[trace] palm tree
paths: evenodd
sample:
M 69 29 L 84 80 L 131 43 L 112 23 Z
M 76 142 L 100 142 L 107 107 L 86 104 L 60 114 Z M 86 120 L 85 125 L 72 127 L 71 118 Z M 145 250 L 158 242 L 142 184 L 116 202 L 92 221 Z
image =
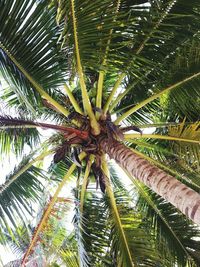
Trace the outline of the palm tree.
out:
M 200 44 L 199 40 L 200 12 L 200 4 L 198 0 L 137 0 L 133 1 L 123 0 L 84 1 L 74 0 L 44 1 L 28 0 L 0 0 L 0 59 L 1 73 L 7 83 L 1 94 L 5 109 L 0 116 L 0 145 L 2 160 L 13 152 L 22 162 L 6 178 L 0 189 L 0 223 L 2 227 L 0 231 L 1 243 L 7 244 L 8 237 L 17 242 L 15 231 L 19 221 L 26 226 L 28 213 L 33 216 L 32 202 L 40 203 L 48 186 L 58 186 L 35 229 L 32 233 L 32 238 L 21 260 L 21 265 L 25 266 L 38 242 L 58 199 L 61 190 L 70 179 L 76 180 L 73 196 L 74 200 L 74 231 L 62 241 L 72 246 L 60 246 L 66 266 L 198 266 L 200 253 L 199 228 L 193 222 L 200 225 L 199 164 L 199 146 L 200 140 L 199 123 L 199 80 Z M 109 158 L 115 160 L 126 172 L 132 183 L 131 190 L 127 190 L 114 165 L 109 162 Z M 41 162 L 53 154 L 51 166 L 43 170 Z M 41 139 L 41 129 L 46 129 L 49 134 Z M 151 128 L 151 134 L 147 133 L 146 128 Z M 26 156 L 27 146 L 30 154 Z

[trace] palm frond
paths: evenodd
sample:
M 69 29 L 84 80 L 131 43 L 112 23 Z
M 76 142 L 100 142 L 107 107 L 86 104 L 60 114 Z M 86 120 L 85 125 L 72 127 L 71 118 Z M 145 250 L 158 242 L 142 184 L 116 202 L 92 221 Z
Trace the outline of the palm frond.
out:
M 180 164 L 182 164 L 187 167 L 187 166 L 191 166 L 189 167 L 198 171 L 199 169 L 199 162 L 200 156 L 199 151 L 199 147 L 198 145 L 190 144 L 176 143 L 172 145 L 172 149 L 178 154 L 180 160 Z M 175 136 L 184 138 L 191 137 L 195 140 L 199 140 L 200 142 L 200 132 L 199 128 L 200 122 L 197 122 L 186 126 L 183 120 L 183 123 L 178 126 L 173 126 L 169 127 L 169 134 Z
M 71 246 L 67 247 L 66 248 L 61 250 L 60 253 L 62 260 L 65 264 L 67 264 L 68 267 L 79 267 L 75 251 L 74 250 L 69 247 Z
M 22 99 L 19 94 L 15 93 L 15 91 L 11 85 L 7 86 L 2 88 L 0 95 L 0 99 L 4 105 L 4 110 L 3 108 L 4 113 L 19 114 L 19 116 L 23 116 L 24 118 L 34 120 L 37 118 L 41 120 L 50 120 L 60 122 L 62 123 L 65 119 L 65 116 L 61 113 L 51 104 L 46 100 L 42 97 L 42 102 L 43 106 L 41 106 L 37 113 L 33 111 L 31 111 L 32 109 L 30 105 L 30 109 L 27 109 L 26 105 L 29 103 L 25 100 L 25 102 L 22 96 Z M 57 90 L 55 90 L 55 91 L 52 95 L 53 99 L 54 99 L 59 103 L 67 107 L 68 110 L 71 111 L 71 105 L 69 102 L 67 97 L 61 92 Z
M 86 222 L 87 223 L 81 212 L 79 208 L 79 202 L 77 199 L 77 203 L 75 207 L 74 224 L 75 231 L 75 235 L 77 242 L 77 257 L 79 266 L 87 267 L 89 264 L 89 258 L 85 248 L 84 240 L 83 235 Z
M 84 221 L 82 232 L 82 237 L 85 250 L 88 256 L 88 260 L 89 262 L 88 266 L 112 266 L 112 259 L 109 253 L 110 239 L 110 225 L 108 221 L 108 213 L 106 207 L 102 198 L 99 194 L 91 193 L 93 192 L 88 192 L 84 203 L 84 207 L 83 214 Z
M 108 198 L 109 205 L 111 214 L 113 215 L 113 227 L 117 233 L 117 239 L 118 241 L 114 240 L 114 242 L 116 242 L 114 246 L 119 245 L 118 249 L 119 253 L 117 261 L 119 261 L 122 266 L 137 266 L 135 259 L 136 258 L 131 256 L 134 255 L 134 251 L 131 251 L 128 244 L 126 235 L 125 234 L 122 224 L 119 214 L 116 204 L 114 195 L 111 187 L 110 180 L 110 175 L 109 170 L 107 164 L 103 161 L 102 167 L 104 172 L 107 177 L 106 182 L 106 191 Z M 119 240 L 120 240 L 122 241 L 120 243 Z
M 17 168 L 15 168 L 11 174 L 6 177 L 6 182 L 1 186 L 0 197 L 0 206 L 1 218 L 0 223 L 8 229 L 10 222 L 16 228 L 16 220 L 19 219 L 23 222 L 25 222 L 24 218 L 26 217 L 26 213 L 31 215 L 33 210 L 31 203 L 39 200 L 44 189 L 42 184 L 40 180 L 42 178 L 46 178 L 42 170 L 32 165 L 36 161 L 31 161 L 32 154 L 28 157 L 24 158 Z M 10 230 L 7 230 L 10 232 L 12 228 L 9 227 Z
M 46 98 L 50 100 L 66 115 L 67 115 L 65 108 L 60 106 L 50 97 L 47 92 L 51 93 L 51 89 L 55 89 L 64 81 L 63 70 L 66 66 L 65 61 L 61 60 L 61 54 L 57 48 L 58 32 L 54 18 L 54 9 L 47 10 L 47 0 L 39 3 L 35 1 L 15 2 L 13 5 L 13 1 L 1 1 L 1 32 L 0 55 L 1 68 L 6 79 L 10 78 L 8 82 L 12 84 L 15 92 L 24 103 L 26 103 L 26 107 L 33 112 L 35 104 L 36 105 L 42 106 L 40 93 Z
M 40 138 L 38 130 L 33 128 L 28 128 L 24 129 L 18 128 L 10 128 L 0 129 L 0 151 L 2 155 L 5 154 L 9 155 L 11 151 L 17 155 L 20 155 L 24 149 L 27 144 L 30 148 L 33 148 L 37 146 L 40 142 Z
M 141 224 L 147 227 L 146 231 L 150 230 L 154 238 L 153 238 L 156 243 L 156 249 L 159 256 L 160 254 L 160 259 L 164 260 L 169 259 L 165 262 L 164 266 L 188 266 L 198 266 L 199 243 L 198 238 L 199 234 L 199 230 L 197 226 L 196 226 L 179 212 L 172 205 L 168 203 L 162 198 L 143 185 L 138 181 L 134 179 L 126 172 L 125 172 L 133 183 L 134 187 L 132 189 L 129 193 L 129 198 L 132 193 L 132 199 L 133 203 L 137 202 L 136 207 L 140 213 L 140 215 L 143 219 Z M 119 198 L 123 195 L 119 192 Z M 116 175 L 114 179 L 119 179 Z
M 12 231 L 13 236 L 11 235 L 10 234 L 6 228 L 2 228 L 1 230 L 2 236 L 0 238 L 0 243 L 6 245 L 7 243 L 11 249 L 11 250 L 17 257 L 19 259 L 21 258 L 27 246 L 30 239 L 30 231 L 29 226 L 30 228 L 29 224 L 28 227 L 24 225 L 17 225 L 16 229 Z M 14 239 L 13 237 L 14 235 Z
M 186 266 L 187 264 L 190 266 L 195 266 L 199 264 L 199 257 L 197 256 L 200 252 L 200 244 L 197 238 L 200 234 L 199 229 L 193 224 L 188 220 L 171 205 L 165 201 L 159 196 L 154 193 L 142 185 L 138 181 L 134 180 L 134 184 L 140 194 L 140 196 L 137 205 L 139 209 L 142 212 L 145 219 L 150 225 L 151 229 L 154 229 L 154 232 L 157 236 L 158 247 L 165 255 L 169 254 L 169 260 L 171 260 L 171 266 L 175 264 L 178 266 Z
M 127 69 L 127 61 L 138 66 L 144 65 L 149 61 L 155 60 L 156 62 L 165 55 L 174 51 L 177 46 L 181 44 L 186 36 L 191 37 L 194 31 L 198 32 L 198 26 L 194 24 L 194 19 L 198 23 L 198 17 L 192 4 L 187 4 L 187 9 L 183 9 L 183 1 L 174 3 L 175 1 L 156 2 L 148 1 L 139 1 L 132 3 L 129 1 L 120 1 L 116 17 L 116 13 L 117 1 L 105 1 L 99 3 L 95 2 L 92 6 L 88 1 L 75 1 L 77 8 L 76 14 L 77 20 L 77 29 L 80 51 L 83 65 L 93 69 L 97 68 L 99 69 L 105 57 L 107 42 L 110 38 L 110 32 L 112 29 L 112 37 L 109 46 L 109 51 L 107 58 L 106 70 L 113 68 L 120 70 L 122 72 Z M 67 20 L 63 29 L 63 35 L 68 46 L 69 51 L 72 51 L 73 38 L 70 34 L 72 29 L 72 22 L 70 22 L 70 14 L 65 1 L 59 1 L 58 12 L 58 21 Z M 139 55 L 136 56 L 136 51 L 140 51 L 142 57 L 140 61 Z M 187 27 L 187 35 L 183 36 L 182 32 Z M 191 25 L 195 26 L 192 30 L 188 27 Z M 137 73 L 138 69 L 134 68 L 133 72 Z M 194 5 L 199 3 L 197 1 L 193 1 Z M 97 37 L 100 42 L 95 42 Z M 141 52 L 141 47 L 145 47 Z
M 61 11 L 62 17 L 64 13 L 65 17 L 70 19 L 72 33 L 71 33 L 74 39 L 75 54 L 77 71 L 80 83 L 82 98 L 84 109 L 88 114 L 90 118 L 92 127 L 97 134 L 99 133 L 99 127 L 96 120 L 91 104 L 86 86 L 82 64 L 82 59 L 80 53 L 79 38 L 78 34 L 77 19 L 77 10 L 81 8 L 76 6 L 76 1 L 72 0 L 71 1 L 63 3 L 61 0 L 60 4 L 65 7 L 63 8 L 64 12 L 60 9 L 57 10 Z M 66 27 L 70 27 L 70 25 L 68 25 L 67 21 L 65 21 L 65 25 Z
M 195 36 L 192 41 L 188 41 L 183 44 L 173 53 L 169 54 L 165 61 L 165 63 L 160 66 L 160 74 L 157 74 L 156 77 L 146 77 L 142 77 L 140 84 L 140 80 L 131 82 L 135 84 L 135 88 L 130 91 L 120 105 L 121 107 L 118 112 L 124 107 L 126 107 L 126 111 L 121 118 L 118 118 L 117 123 L 122 119 L 128 116 L 134 119 L 134 116 L 138 114 L 138 109 L 142 108 L 143 113 L 148 112 L 152 113 L 151 105 L 155 102 L 156 98 L 159 97 L 160 101 L 157 100 L 157 104 L 162 113 L 167 110 L 169 115 L 169 120 L 172 121 L 177 118 L 178 113 L 182 120 L 185 116 L 190 120 L 194 120 L 198 119 L 199 109 L 199 104 L 194 100 L 200 96 L 198 83 L 199 81 L 199 37 Z M 171 109 L 172 104 L 176 109 Z M 122 95 L 125 96 L 126 89 Z M 185 102 L 189 97 L 189 101 Z M 129 116 L 133 112 L 133 116 Z M 129 107 L 130 102 L 132 106 Z
M 163 142 L 162 139 L 153 140 L 154 135 L 146 135 L 151 137 L 145 141 L 136 139 L 130 141 L 138 150 L 155 159 L 156 160 L 161 160 L 163 163 L 165 159 L 172 166 L 174 162 L 181 167 L 185 169 L 186 173 L 188 169 L 188 171 L 198 172 L 199 152 L 199 122 L 187 122 L 185 119 L 183 122 L 171 124 L 171 123 L 163 125 L 165 127 L 160 127 L 156 129 L 156 132 L 162 134 Z M 185 140 L 186 142 L 182 142 L 181 140 Z M 169 141 L 174 138 L 174 141 Z M 166 136 L 166 141 L 165 139 L 164 135 Z M 170 140 L 168 141 L 168 135 Z M 175 139 L 179 137 L 181 139 Z M 143 136 L 146 137 L 145 133 Z M 189 141 L 194 141 L 194 143 Z M 188 142 L 187 141 L 189 137 Z
M 149 156 L 151 159 L 158 160 L 161 162 L 163 162 L 169 158 L 167 157 L 171 157 L 172 159 L 176 159 L 177 155 L 175 155 L 177 154 L 167 147 L 168 144 L 165 145 L 165 142 L 160 142 L 160 140 L 149 139 L 147 140 L 131 140 L 130 144 L 128 141 L 128 145 L 140 152 L 144 153 L 144 154 Z
M 188 83 L 183 86 L 172 91 L 166 96 L 163 102 L 165 109 L 168 110 L 168 115 L 170 119 L 174 120 L 179 116 L 182 120 L 186 117 L 188 121 L 195 121 L 199 119 L 199 105 L 198 100 L 196 101 L 199 97 L 200 93 L 199 92 L 199 79 L 195 79 Z M 172 64 L 172 68 L 169 73 L 169 78 L 166 80 L 178 80 L 184 77 L 189 74 L 194 73 L 199 71 L 200 63 L 200 51 L 199 38 L 199 34 L 193 38 L 191 42 L 187 42 L 182 48 L 177 51 L 177 56 Z M 173 110 L 169 107 L 173 104 Z M 187 101 L 184 99 L 188 99 Z
M 121 266 L 130 266 L 130 263 L 125 255 L 123 256 L 120 254 L 126 249 L 123 243 L 124 242 L 121 235 L 120 231 L 122 230 L 126 238 L 127 245 L 128 245 L 132 260 L 134 266 L 150 266 L 154 266 L 157 264 L 161 264 L 162 261 L 159 254 L 156 250 L 156 245 L 154 242 L 154 237 L 150 233 L 145 226 L 141 227 L 142 225 L 140 214 L 133 210 L 131 204 L 130 196 L 122 184 L 118 181 L 118 188 L 115 187 L 114 193 L 113 197 L 115 197 L 116 201 L 115 207 L 117 208 L 118 219 L 116 217 L 113 205 L 109 199 L 106 199 L 107 206 L 110 214 L 111 232 L 112 243 L 111 244 L 113 256 L 117 262 L 120 262 Z M 116 172 L 111 174 L 115 176 L 115 180 L 119 180 Z M 116 220 L 120 219 L 120 225 Z M 130 237 L 134 235 L 134 240 Z M 110 193 L 108 193 L 108 198 L 110 197 Z M 148 238 L 146 237 L 143 236 L 148 235 Z M 108 187 L 106 190 L 108 191 Z
M 196 72 L 198 73 L 193 74 L 178 82 L 162 90 L 159 93 L 155 94 L 147 99 L 143 101 L 134 107 L 125 112 L 125 113 L 118 118 L 115 122 L 117 124 L 122 120 L 126 118 L 135 112 L 139 109 L 146 105 L 157 98 L 166 93 L 189 82 L 189 81 L 194 80 L 200 77 L 200 72 Z
M 59 262 L 62 258 L 62 254 L 63 250 L 67 248 L 66 244 L 69 238 L 68 236 L 66 227 L 64 227 L 62 222 L 66 219 L 68 213 L 73 202 L 72 203 L 71 199 L 58 197 L 54 204 L 53 208 L 46 218 L 45 224 L 41 230 L 37 241 L 41 242 L 36 242 L 32 248 L 30 258 L 30 262 L 26 262 L 27 265 L 33 262 L 39 263 L 41 258 L 41 257 L 46 258 L 46 263 L 53 264 L 53 261 L 57 262 L 57 259 Z M 43 206 L 42 204 L 40 215 L 37 219 L 37 226 L 33 229 L 29 235 L 29 242 L 26 247 L 27 250 L 29 244 L 34 237 L 37 230 L 40 225 L 42 220 L 45 215 L 45 210 L 48 209 L 49 201 L 52 201 L 47 193 L 47 198 Z M 23 263 L 26 256 L 24 253 L 24 257 L 21 258 L 21 262 Z
M 42 219 L 36 230 L 27 250 L 24 256 L 22 264 L 24 264 L 26 261 L 34 245 L 37 240 L 40 233 L 43 228 L 46 221 L 53 207 L 56 202 L 58 196 L 61 190 L 65 184 L 66 182 L 72 174 L 73 172 L 76 168 L 76 164 L 72 164 L 68 171 L 63 178 L 62 182 L 59 184 L 53 196 L 48 205 L 48 207 L 43 215 Z M 81 161 L 85 156 L 85 154 L 83 153 L 79 155 L 80 159 Z
M 163 135 L 155 134 L 143 134 L 141 137 L 141 134 L 125 134 L 124 136 L 125 140 L 129 140 L 136 138 L 151 138 L 156 139 L 169 140 L 173 141 L 184 142 L 196 144 L 199 144 L 199 140 L 192 139 L 190 135 L 189 138 L 184 138 L 176 136 Z

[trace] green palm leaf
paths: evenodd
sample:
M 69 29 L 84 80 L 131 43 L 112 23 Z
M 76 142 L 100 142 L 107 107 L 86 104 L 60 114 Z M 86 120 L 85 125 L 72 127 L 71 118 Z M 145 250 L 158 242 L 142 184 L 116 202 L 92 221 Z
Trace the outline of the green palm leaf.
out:
M 25 146 L 28 145 L 32 150 L 39 142 L 40 144 L 40 136 L 38 130 L 34 128 L 14 128 L 8 127 L 2 128 L 0 126 L 0 150 L 1 154 L 5 154 L 9 155 L 11 151 L 12 152 L 19 156 L 20 155 L 21 155 L 24 150 Z
M 194 168 L 197 172 L 199 170 L 199 166 L 198 164 L 200 156 L 199 153 L 199 145 L 192 145 L 176 143 L 173 145 L 173 149 L 178 155 L 180 160 L 180 164 L 185 165 L 185 167 L 188 166 L 194 170 Z M 194 141 L 195 140 L 200 140 L 199 122 L 185 126 L 185 125 L 184 121 L 183 123 L 178 126 L 180 127 L 172 127 L 174 126 L 169 127 L 169 134 L 174 136 L 185 137 L 192 137 Z
M 118 103 L 122 106 L 118 108 L 119 112 L 121 111 L 123 106 L 128 107 L 129 112 L 125 113 L 122 118 L 117 120 L 117 122 L 126 117 L 134 112 L 137 116 L 137 111 L 143 107 L 146 107 L 149 112 L 152 112 L 152 108 L 149 104 L 150 102 L 155 101 L 156 98 L 161 97 L 161 111 L 164 107 L 168 108 L 169 114 L 173 111 L 170 110 L 170 105 L 174 105 L 173 112 L 179 112 L 183 117 L 184 113 L 190 119 L 194 118 L 194 114 L 199 114 L 199 105 L 194 101 L 195 97 L 199 97 L 199 90 L 197 85 L 199 81 L 199 37 L 195 35 L 191 42 L 188 40 L 176 48 L 175 52 L 171 52 L 163 59 L 164 63 L 160 65 L 159 72 L 152 68 L 152 71 L 147 73 L 138 79 L 131 78 L 124 91 L 121 95 L 124 98 L 120 104 L 122 97 L 116 98 L 115 105 Z M 190 96 L 186 104 L 184 100 Z M 158 100 L 155 104 L 159 105 Z M 144 114 L 146 110 L 144 108 Z
M 174 204 L 198 223 L 199 209 L 198 193 L 200 188 L 199 177 L 199 107 L 200 55 L 199 51 L 200 5 L 199 0 L 134 0 L 108 0 L 96 1 L 64 0 L 22 1 L 0 0 L 0 75 L 4 77 L 8 84 L 1 89 L 0 98 L 11 116 L 0 116 L 0 153 L 4 159 L 6 154 L 15 153 L 18 157 L 24 155 L 27 145 L 32 149 L 41 145 L 42 154 L 33 158 L 35 153 L 24 159 L 19 167 L 15 169 L 0 188 L 0 242 L 11 242 L 18 248 L 25 247 L 19 241 L 20 233 L 26 233 L 19 229 L 18 220 L 26 226 L 28 217 L 33 215 L 32 202 L 41 204 L 40 221 L 33 234 L 21 264 L 24 265 L 27 260 L 35 260 L 35 256 L 42 255 L 49 259 L 52 254 L 51 265 L 110 267 L 119 266 L 158 267 L 197 267 L 200 263 L 199 229 L 168 203 L 137 182 L 130 187 L 121 173 L 111 166 L 109 175 L 106 153 L 149 184 L 156 190 L 156 176 L 151 180 L 152 173 L 162 180 L 160 194 L 164 186 L 176 191 L 176 186 L 188 190 L 192 189 L 196 192 L 188 191 L 171 196 Z M 62 205 L 57 201 L 60 193 L 66 182 L 69 188 L 76 181 L 72 206 L 74 207 L 74 230 L 64 231 L 60 222 L 60 213 L 54 214 Z M 42 166 L 48 169 L 48 182 L 54 194 L 46 209 L 40 202 L 45 191 L 45 182 L 46 174 L 39 168 Z M 48 140 L 41 144 L 38 132 L 34 127 L 42 127 L 62 131 L 61 134 L 53 134 Z M 147 134 L 144 129 L 142 134 L 125 133 L 124 127 L 133 125 L 127 129 L 133 129 L 152 127 L 153 133 Z M 181 198 L 186 192 L 190 192 L 195 198 L 195 206 Z M 47 167 L 49 160 L 43 160 L 45 156 L 54 153 L 54 161 Z M 183 183 L 178 182 L 166 173 L 171 174 Z M 100 182 L 101 191 L 94 187 Z M 53 185 L 59 183 L 56 192 Z M 38 160 L 42 160 L 41 164 L 35 165 Z M 171 201 L 169 192 L 164 191 Z M 14 117 L 25 118 L 20 121 Z M 159 167 L 151 166 L 148 161 Z M 133 165 L 130 159 L 136 160 Z M 180 206 L 178 196 L 182 201 Z
M 24 166 L 29 159 L 24 159 L 19 167 L 13 171 L 13 173 L 6 177 L 6 182 L 1 186 L 0 199 L 0 209 L 1 217 L 0 221 L 1 227 L 5 228 L 8 232 L 13 240 L 15 240 L 15 236 L 13 233 L 13 229 L 16 229 L 16 221 L 20 221 L 25 224 L 28 216 L 32 216 L 33 210 L 31 203 L 35 202 L 35 204 L 39 200 L 44 189 L 42 183 L 41 185 L 40 179 L 45 177 L 43 173 L 40 169 L 33 166 L 29 167 L 27 171 L 20 173 Z
M 13 236 L 11 235 L 10 234 L 7 229 L 3 228 L 2 228 L 0 236 L 0 243 L 6 245 L 7 243 L 11 249 L 11 250 L 16 256 L 19 260 L 21 258 L 27 246 L 30 239 L 30 228 L 30 224 L 27 228 L 25 225 L 18 225 L 16 228 L 16 230 L 12 232 Z M 13 237 L 14 235 L 14 239 Z
M 131 254 L 135 262 L 136 266 L 155 266 L 160 264 L 164 264 L 168 267 L 168 263 L 161 254 L 158 253 L 157 244 L 155 243 L 155 239 L 154 235 L 149 232 L 148 224 L 142 222 L 142 214 L 132 207 L 132 199 L 131 195 L 125 188 L 124 184 L 121 182 L 115 169 L 112 166 L 111 170 L 112 170 L 111 174 L 112 180 L 114 183 L 114 193 L 117 207 L 121 221 L 121 223 L 125 233 Z M 113 239 L 111 245 L 114 251 L 113 250 L 114 255 L 118 256 L 118 249 L 123 252 L 123 248 L 117 247 L 122 245 L 122 241 L 119 242 L 120 236 L 117 229 L 117 224 L 113 216 L 113 212 L 108 199 L 106 199 L 106 203 L 110 212 L 111 227 L 111 235 Z M 120 263 L 120 258 L 116 261 Z M 126 266 L 125 262 L 121 266 Z M 130 238 L 134 235 L 134 239 Z
M 58 29 L 57 28 L 54 19 L 54 10 L 47 10 L 46 3 L 45 1 L 36 4 L 35 1 L 21 1 L 16 3 L 12 6 L 12 1 L 1 2 L 1 11 L 0 13 L 2 26 L 1 31 L 0 55 L 1 69 L 9 81 L 13 86 L 15 92 L 21 100 L 28 104 L 27 108 L 32 108 L 32 112 L 35 104 L 41 106 L 41 98 L 35 90 L 38 86 L 49 92 L 53 89 L 57 88 L 64 80 L 63 73 L 63 69 L 66 65 L 64 61 L 61 61 L 61 57 L 56 46 Z
M 84 202 L 83 217 L 84 222 L 82 234 L 83 241 L 86 253 L 87 253 L 89 262 L 89 266 L 93 265 L 94 266 L 111 266 L 112 260 L 110 256 L 107 252 L 109 245 L 109 236 L 110 232 L 109 227 L 106 223 L 108 218 L 108 214 L 105 206 L 102 200 L 102 198 L 97 195 L 90 193 L 88 193 Z
M 10 225 L 11 222 L 14 227 L 16 227 L 16 220 L 20 220 L 24 223 L 28 214 L 32 216 L 32 207 L 31 202 L 38 202 L 44 189 L 44 188 L 40 180 L 46 178 L 43 171 L 37 167 L 33 166 L 36 160 L 31 160 L 32 154 L 27 157 L 23 159 L 19 165 L 14 169 L 12 173 L 7 176 L 5 183 L 1 185 L 0 192 L 0 203 L 1 219 L 0 224 L 7 228 L 10 233 L 12 232 Z M 47 154 L 40 156 L 36 159 L 40 160 Z
M 172 206 L 168 203 L 166 203 L 163 199 L 156 195 L 136 181 L 134 183 L 140 194 L 140 196 L 137 204 L 138 208 L 144 212 L 143 215 L 154 230 L 157 236 L 157 240 L 159 248 L 159 250 L 167 251 L 170 255 L 169 260 L 171 260 L 171 265 L 175 264 L 176 261 L 177 266 L 186 266 L 187 263 L 190 266 L 194 266 L 199 263 L 200 244 L 197 237 L 199 236 L 199 229 L 190 222 Z

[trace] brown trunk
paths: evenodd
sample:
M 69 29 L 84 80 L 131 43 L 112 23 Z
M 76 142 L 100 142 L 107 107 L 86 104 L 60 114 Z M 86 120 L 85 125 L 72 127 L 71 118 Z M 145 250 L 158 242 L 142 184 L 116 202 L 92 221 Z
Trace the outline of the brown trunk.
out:
M 139 180 L 154 191 L 180 210 L 184 214 L 196 223 L 200 225 L 200 194 L 199 194 L 182 183 L 175 178 L 150 163 L 145 159 L 139 156 L 133 152 L 128 148 L 122 144 L 116 141 L 111 142 L 103 138 L 100 142 L 101 149 L 106 153 L 118 163 L 125 169 L 135 178 Z

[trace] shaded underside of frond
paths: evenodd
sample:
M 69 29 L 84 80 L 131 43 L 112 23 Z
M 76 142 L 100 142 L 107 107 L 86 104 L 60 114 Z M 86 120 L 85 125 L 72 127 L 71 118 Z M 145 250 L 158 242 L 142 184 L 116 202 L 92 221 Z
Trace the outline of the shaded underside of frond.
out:
M 30 148 L 33 148 L 39 144 L 40 142 L 40 138 L 39 133 L 37 129 L 10 128 L 9 127 L 5 129 L 0 129 L 0 151 L 2 155 L 4 154 L 9 155 L 11 152 L 17 154 L 15 155 L 20 155 L 24 149 L 27 144 Z
M 148 38 L 148 34 L 144 35 L 144 40 L 146 35 L 148 40 L 148 41 L 139 53 L 140 57 L 150 61 L 152 65 L 148 70 L 145 63 L 143 65 L 140 69 L 144 70 L 144 74 L 141 73 L 138 77 L 133 75 L 127 75 L 127 79 L 124 82 L 124 88 L 121 92 L 121 96 L 116 99 L 115 106 L 118 105 L 117 112 L 121 113 L 139 104 L 146 99 L 172 85 L 182 81 L 193 74 L 199 74 L 199 38 L 198 34 L 199 24 L 199 7 L 197 2 L 188 4 L 183 1 L 168 1 L 171 2 L 175 2 L 171 9 L 169 9 L 163 21 L 158 26 L 155 33 Z M 173 88 L 171 101 L 168 106 L 169 110 L 169 114 L 172 110 L 170 108 L 170 104 L 176 103 L 175 105 L 179 111 L 187 113 L 187 116 L 191 118 L 195 111 L 196 115 L 199 111 L 199 106 L 194 102 L 195 97 L 199 97 L 199 86 L 197 86 L 200 78 L 197 78 L 174 89 Z M 151 112 L 153 106 L 149 105 L 146 110 L 134 113 L 131 117 L 132 120 L 148 111 Z M 155 25 L 148 27 L 150 32 Z M 162 14 L 162 7 L 157 14 Z M 186 104 L 183 99 L 190 99 Z M 146 121 L 144 117 L 142 121 Z M 133 65 L 133 70 L 136 70 Z M 179 98 L 179 101 L 174 101 Z
M 66 61 L 61 60 L 61 55 L 57 48 L 58 30 L 54 18 L 55 10 L 47 8 L 47 1 L 43 1 L 39 3 L 32 1 L 18 1 L 13 3 L 13 1 L 1 1 L 0 14 L 1 18 L 0 22 L 2 26 L 0 35 L 1 39 L 0 48 L 0 62 L 4 76 L 11 85 L 13 89 L 20 101 L 25 103 L 27 108 L 33 112 L 35 105 L 42 107 L 41 98 L 35 90 L 35 85 L 33 81 L 51 93 L 51 89 L 55 89 L 64 81 L 63 70 L 66 65 Z M 16 65 L 13 61 L 12 58 L 29 74 L 32 80 L 29 79 Z
M 41 178 L 45 179 L 45 176 L 41 169 L 34 166 L 30 166 L 27 170 L 24 169 L 26 165 L 28 165 L 30 161 L 30 157 L 26 157 L 28 158 L 24 158 L 17 168 L 15 168 L 11 174 L 6 177 L 5 183 L 1 185 L 0 200 L 1 224 L 12 232 L 11 228 L 16 226 L 16 220 L 21 221 L 25 223 L 28 214 L 32 215 L 33 210 L 31 202 L 38 202 L 44 189 L 41 182 Z

